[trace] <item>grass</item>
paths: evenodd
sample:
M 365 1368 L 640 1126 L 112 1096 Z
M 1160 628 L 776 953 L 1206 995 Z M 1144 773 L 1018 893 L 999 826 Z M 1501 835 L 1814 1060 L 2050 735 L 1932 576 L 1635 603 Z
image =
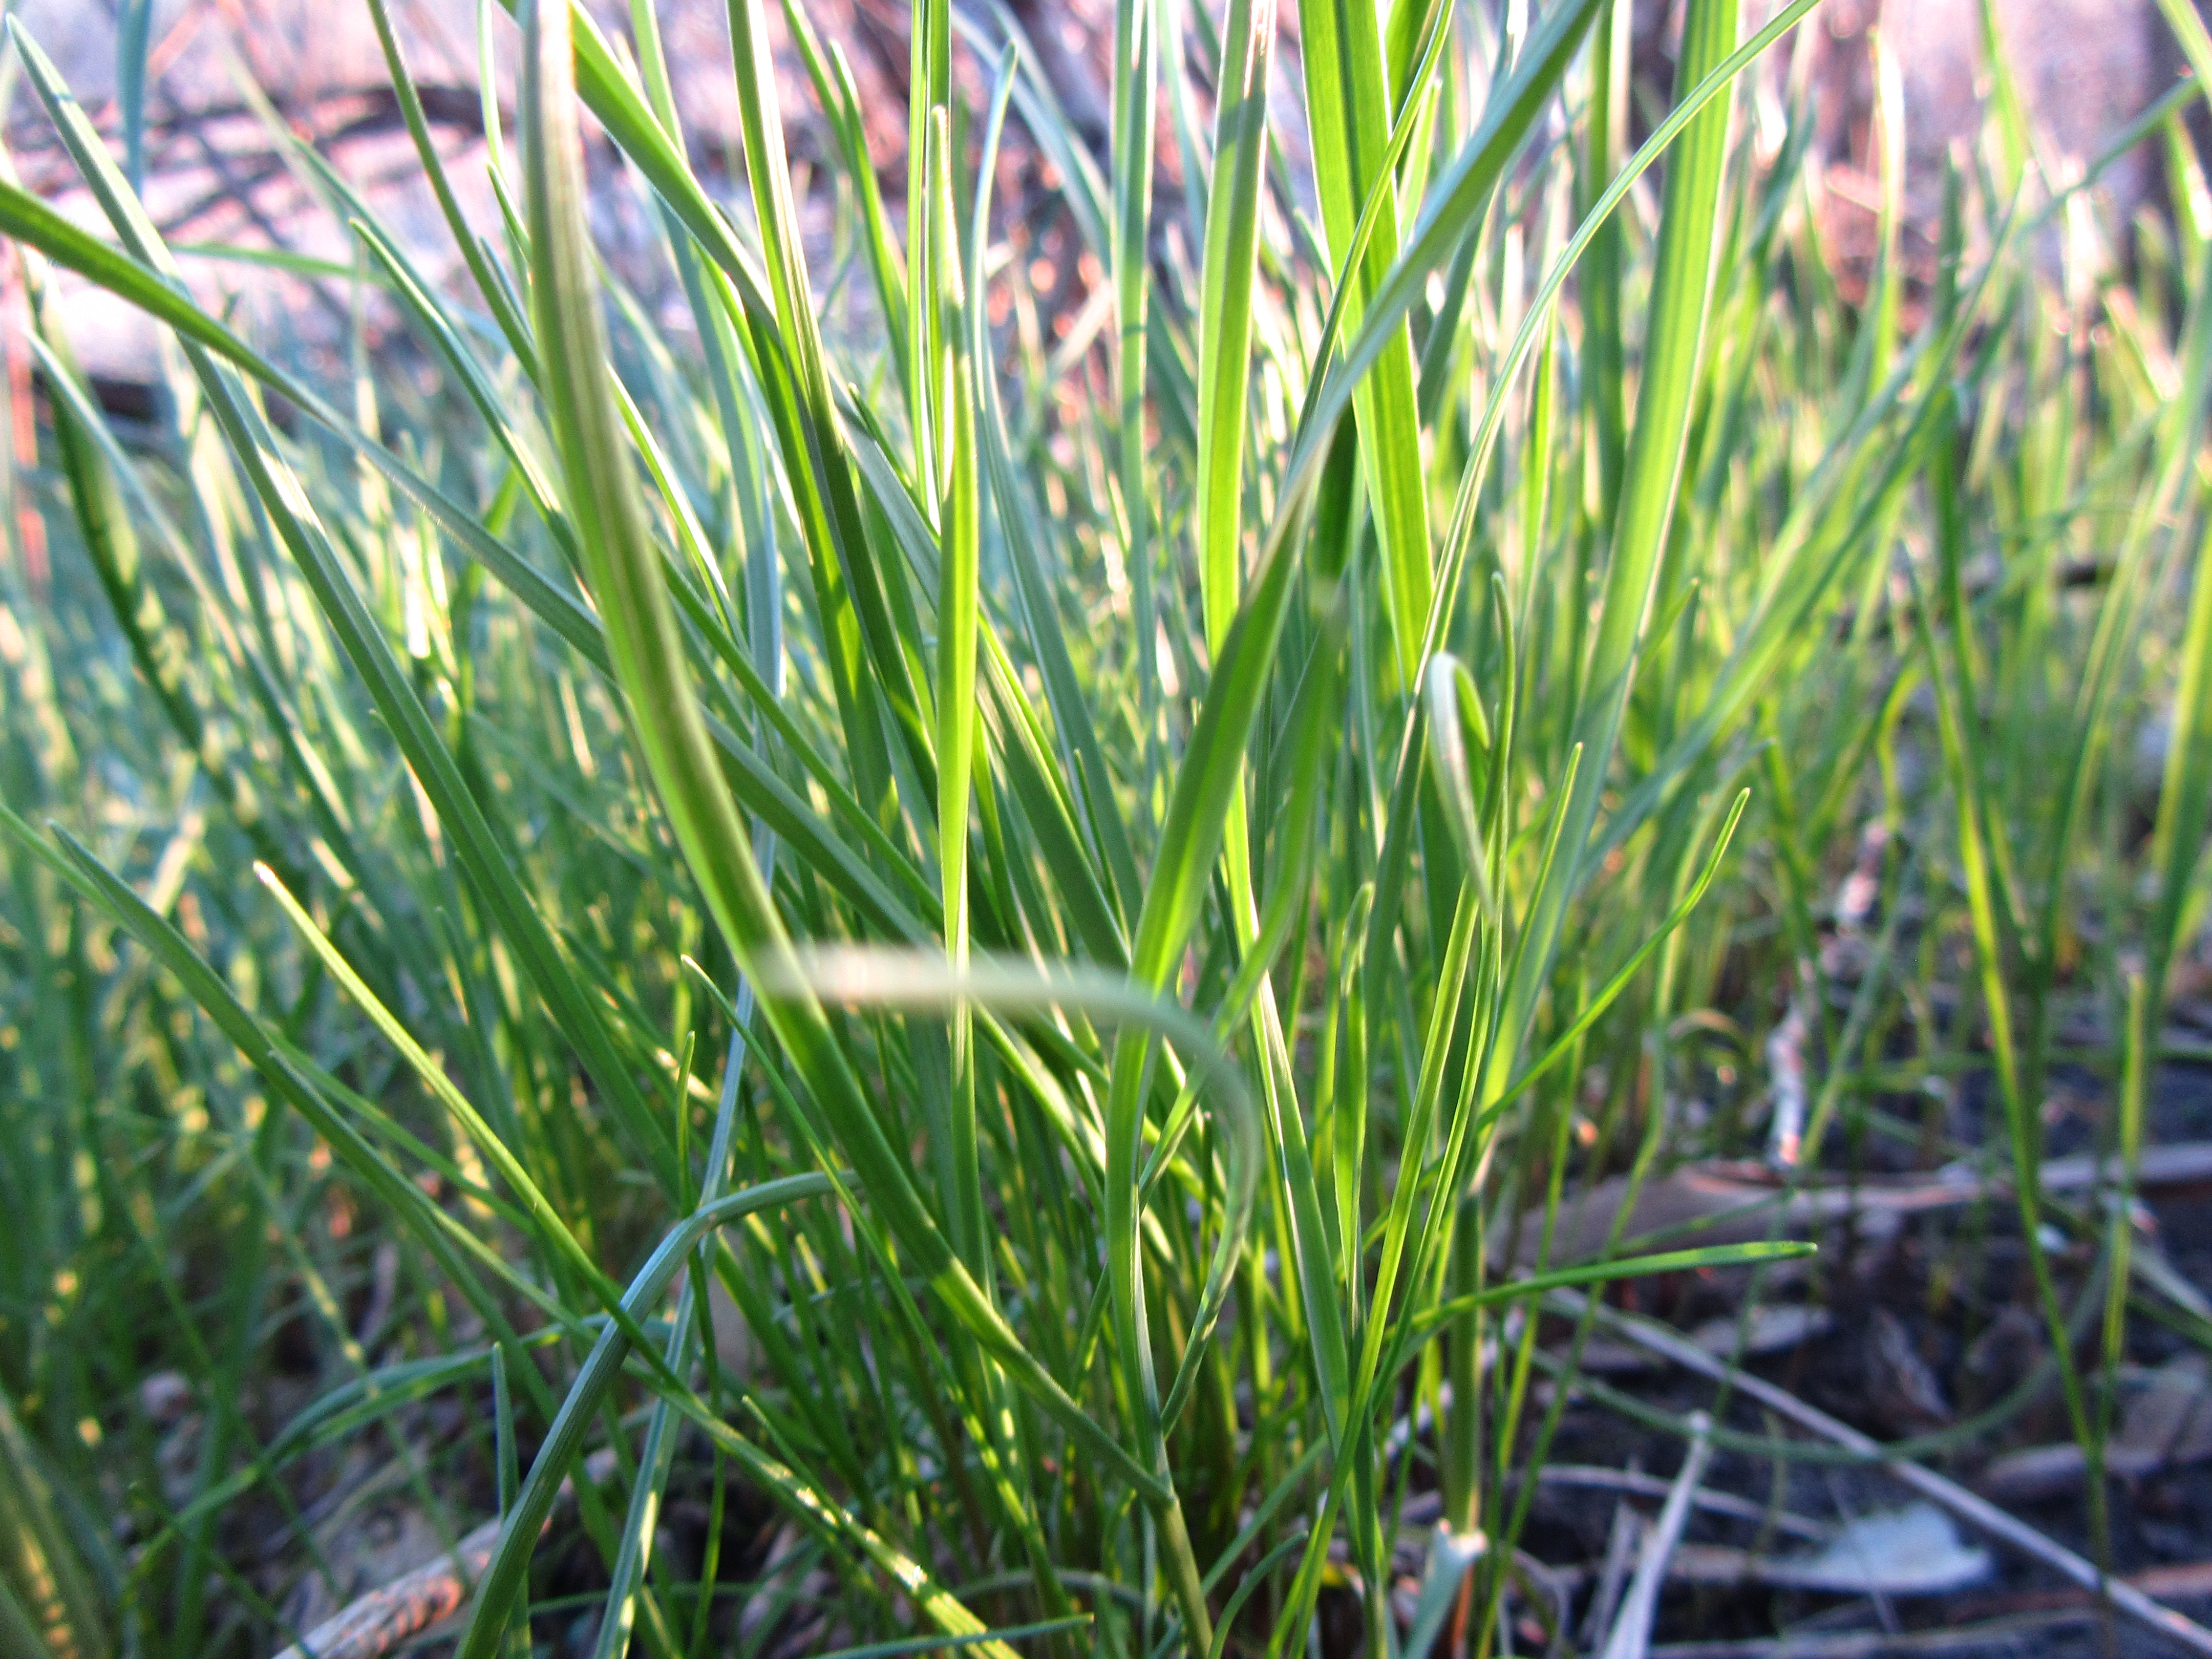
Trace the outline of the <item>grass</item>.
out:
M 1877 251 L 1846 300 L 1823 234 L 1796 3 L 1751 35 L 1734 0 L 1690 0 L 1669 116 L 1629 150 L 1626 38 L 1613 2 L 1303 9 L 1308 210 L 1268 104 L 1274 5 L 1121 5 L 1109 155 L 1096 162 L 1006 22 L 919 4 L 903 200 L 886 204 L 842 59 L 787 16 L 830 133 L 833 246 L 810 243 L 787 158 L 764 0 L 729 8 L 744 170 L 735 212 L 692 169 L 647 0 L 619 44 L 556 3 L 479 18 L 484 52 L 522 67 L 513 131 L 486 98 L 498 223 L 469 223 L 376 0 L 392 80 L 466 277 L 441 284 L 319 157 L 294 158 L 356 237 L 350 375 L 247 340 L 194 302 L 135 192 L 143 109 L 126 96 L 121 162 L 18 26 L 7 44 L 106 222 L 97 234 L 1 184 L 46 397 L 40 462 L 14 482 L 55 539 L 52 586 L 0 589 L 0 1654 L 247 1653 L 293 1637 L 301 1583 L 349 1594 L 325 1492 L 361 1455 L 448 1537 L 504 1517 L 459 1651 L 520 1652 L 526 1607 L 591 1587 L 598 1655 L 942 1642 L 1112 1654 L 1493 1650 L 1534 1486 L 1569 1397 L 1532 1382 L 1542 1288 L 1786 1259 L 1793 1242 L 1642 1252 L 1552 1261 L 1552 1222 L 1571 1190 L 1766 1139 L 1764 1041 L 1796 1008 L 1822 1079 L 1808 1119 L 1774 1136 L 1788 1182 L 1857 1165 L 1892 1121 L 1879 1068 L 1990 1072 L 2055 1374 L 2094 1468 L 2132 1328 L 2171 1312 L 2132 1272 L 2127 1209 L 2057 1210 L 2039 1194 L 2043 1102 L 2069 1013 L 2101 1018 L 2121 1166 L 2137 1158 L 2172 964 L 2196 934 L 2212 784 L 2203 423 L 2212 353 L 2204 185 L 2171 95 L 2128 138 L 2166 145 L 2176 212 L 2124 227 L 2039 156 L 2001 75 L 1985 139 L 1955 173 L 1933 269 L 1907 270 L 1894 65 L 1886 65 Z M 54 320 L 58 266 L 137 303 L 170 327 L 162 418 L 130 431 L 101 415 Z M 1043 246 L 1019 155 L 1042 157 L 1112 307 L 1100 344 L 1056 354 L 1028 269 Z M 590 240 L 581 135 L 587 109 L 650 204 L 671 322 L 605 269 Z M 1855 986 L 1829 985 L 1819 943 L 1866 826 L 1881 828 L 1884 943 Z M 1413 1617 L 1391 1606 L 1407 1493 L 1443 1499 Z M 613 1477 L 572 1481 L 579 1543 L 540 1539 L 583 1455 L 605 1447 Z M 731 1494 L 772 1505 L 789 1545 L 763 1561 Z M 2128 762 L 2150 710 L 2171 709 L 2154 788 Z M 667 1505 L 704 1492 L 703 1540 L 672 1554 Z M 1185 201 L 1155 199 L 1162 120 L 1176 133 Z M 749 1623 L 706 1591 L 744 1562 Z M 367 349 L 372 307 L 401 319 L 404 349 Z

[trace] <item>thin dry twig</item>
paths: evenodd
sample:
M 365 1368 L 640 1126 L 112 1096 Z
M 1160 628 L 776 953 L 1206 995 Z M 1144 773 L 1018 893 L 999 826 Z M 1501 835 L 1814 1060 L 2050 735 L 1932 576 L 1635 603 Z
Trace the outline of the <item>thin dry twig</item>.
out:
M 1806 1011 L 1813 975 L 1810 963 L 1800 964 L 1797 989 L 1793 993 L 1785 1015 L 1770 1035 L 1765 1049 L 1772 1090 L 1772 1108 L 1767 1161 L 1775 1170 L 1787 1171 L 1798 1164 L 1807 1119 L 1808 1096 L 1805 1050 L 1812 1031 Z
M 1658 1645 L 1650 1650 L 1648 1659 L 1880 1659 L 1886 1656 L 1953 1655 L 1994 1648 L 2019 1648 L 2025 1641 L 2094 1622 L 2091 1612 L 2075 1609 L 2005 1619 L 1972 1626 L 1896 1633 L 1877 1630 L 1842 1632 L 1810 1632 L 1756 1639 L 1693 1641 Z
M 276 1656 L 274 1659 L 383 1659 L 406 1642 L 459 1610 L 474 1584 L 488 1567 L 502 1523 L 496 1517 L 480 1525 L 462 1538 L 453 1551 L 362 1596 Z M 595 1486 L 614 1473 L 612 1450 L 601 1449 L 584 1461 L 584 1474 Z M 558 1502 L 574 1501 L 574 1477 L 561 1485 Z
M 1692 1495 L 1697 1509 L 1762 1525 L 1799 1537 L 1824 1542 L 1834 1529 L 1793 1514 L 1723 1492 L 1699 1489 Z M 1556 1463 L 1545 1465 L 1537 1476 L 1545 1486 L 1566 1486 L 1614 1491 L 1662 1498 L 1671 1492 L 1671 1484 L 1654 1475 L 1592 1465 Z
M 2212 1656 L 2212 1631 L 2162 1605 L 2132 1584 L 2102 1577 L 2094 1565 L 1968 1490 L 1917 1463 L 1886 1457 L 1877 1442 L 1759 1377 L 1732 1368 L 1668 1328 L 1601 1306 L 1599 1315 L 1620 1334 L 1686 1368 L 1721 1382 L 1821 1437 L 1858 1452 L 1888 1469 L 1897 1479 L 1986 1535 L 2013 1547 L 2107 1601 L 2113 1609 L 2192 1652 Z M 1558 1291 L 1550 1298 L 1564 1311 L 1579 1316 L 1588 1299 L 1573 1291 Z
M 1894 1218 L 1958 1207 L 2009 1193 L 2008 1178 L 1955 1165 L 1928 1175 L 1789 1189 L 1764 1164 L 1717 1162 L 1689 1166 L 1644 1184 L 1623 1234 L 1635 1248 L 1680 1242 L 1727 1243 L 1765 1237 L 1777 1224 L 1798 1233 L 1850 1219 Z M 1553 1233 L 1551 1261 L 1554 1267 L 1593 1257 L 1613 1237 L 1615 1214 L 1628 1195 L 1626 1178 L 1616 1177 L 1596 1184 L 1563 1206 Z M 2142 1193 L 2212 1187 L 2212 1142 L 2190 1142 L 2145 1148 L 2136 1186 Z M 2041 1188 L 2046 1196 L 2093 1193 L 2113 1188 L 2118 1172 L 2111 1160 L 2083 1156 L 2049 1160 L 2041 1171 Z M 1520 1261 L 1534 1260 L 1541 1216 L 1531 1216 L 1523 1224 L 1514 1253 Z
M 452 1553 L 364 1595 L 276 1656 L 276 1659 L 378 1659 L 459 1609 L 469 1589 L 487 1568 L 500 1533 L 501 1522 L 495 1519 L 478 1526 L 461 1540 Z
M 1699 1412 L 1690 1418 L 1693 1435 L 1685 1462 L 1658 1519 L 1644 1540 L 1636 1570 L 1602 1653 L 1602 1659 L 1645 1659 L 1659 1595 L 1666 1579 L 1668 1564 L 1691 1512 L 1692 1498 L 1711 1457 L 1710 1419 Z
M 1638 1537 L 1644 1526 L 1641 1516 L 1624 1500 L 1613 1506 L 1606 1552 L 1598 1573 L 1596 1588 L 1587 1610 L 1583 1627 L 1585 1648 L 1593 1648 L 1610 1627 L 1628 1575 Z

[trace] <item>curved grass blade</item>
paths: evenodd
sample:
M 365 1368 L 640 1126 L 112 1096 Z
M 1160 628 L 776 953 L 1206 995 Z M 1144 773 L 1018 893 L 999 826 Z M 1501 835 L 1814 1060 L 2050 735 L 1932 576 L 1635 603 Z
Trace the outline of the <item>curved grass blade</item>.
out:
M 555 433 L 583 556 L 605 624 L 609 652 L 647 766 L 678 844 L 739 967 L 756 984 L 789 984 L 790 937 L 754 860 L 698 708 L 659 554 L 647 534 L 606 366 L 605 329 L 597 305 L 585 214 L 580 139 L 572 86 L 568 8 L 556 3 L 540 9 L 526 4 L 526 171 L 533 260 L 532 298 Z M 781 1048 L 799 1073 L 911 1267 L 1055 1421 L 1145 1489 L 1154 1479 L 1077 1404 L 1022 1344 L 948 1243 L 915 1188 L 902 1149 L 895 1145 L 816 999 L 803 994 L 764 995 L 762 1007 Z
M 194 337 L 185 349 L 210 410 L 278 539 L 296 562 L 346 655 L 362 678 L 419 782 L 434 804 L 477 890 L 625 1127 L 647 1158 L 661 1163 L 665 1143 L 610 1033 L 605 1018 L 558 950 L 376 618 L 364 604 L 295 473 L 279 451 L 266 419 L 233 374 L 208 355 L 209 342 Z M 176 297 L 174 268 L 144 211 L 124 185 L 83 115 L 34 43 L 19 31 L 16 39 L 44 103 L 118 234 L 142 264 L 127 274 L 127 286 Z M 103 264 L 130 266 L 132 261 L 115 256 Z

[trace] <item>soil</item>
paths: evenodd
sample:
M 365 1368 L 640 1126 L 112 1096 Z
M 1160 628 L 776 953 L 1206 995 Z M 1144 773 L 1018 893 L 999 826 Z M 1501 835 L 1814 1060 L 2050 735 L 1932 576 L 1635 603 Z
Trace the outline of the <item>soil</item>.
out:
M 1898 1441 L 1960 1421 L 2001 1399 L 2049 1349 L 2010 1201 L 1912 1217 L 1887 1240 L 1832 1237 L 1818 1279 L 1804 1287 L 1831 1316 L 1826 1329 L 1749 1362 L 1749 1369 L 1881 1441 Z M 2028 1614 L 2049 1620 L 2007 1639 L 2012 1650 L 2051 1655 L 2172 1653 L 2167 1641 L 2124 1621 L 2055 1620 L 2092 1600 L 2039 1565 L 1994 1545 L 1987 1577 L 1950 1595 L 1875 1599 L 1723 1585 L 1670 1586 L 1652 1633 L 1656 1644 L 1861 1632 L 1949 1632 L 1945 1650 L 1964 1652 L 1963 1627 Z M 2212 1463 L 2168 1462 L 2142 1474 L 2107 1480 L 2111 1571 L 2124 1576 L 2184 1566 L 2202 1567 L 2193 1599 L 2162 1589 L 2161 1599 L 2201 1620 L 2212 1613 Z M 1792 1462 L 1717 1449 L 1702 1487 L 1830 1525 L 1905 1505 L 1911 1495 L 1879 1468 Z M 1547 1482 L 1534 1504 L 1522 1548 L 1554 1567 L 1602 1562 L 1617 1504 L 1655 1516 L 1658 1499 Z M 1673 1477 L 1685 1454 L 1680 1438 L 1647 1431 L 1595 1401 L 1575 1401 L 1563 1414 L 1552 1461 Z M 2062 1392 L 2053 1378 L 1984 1431 L 1921 1461 L 1972 1488 L 2003 1453 L 2071 1440 Z M 2148 1195 L 2137 1234 L 2201 1292 L 2212 1292 L 2212 1191 Z M 2212 1139 L 2212 1067 L 2170 1065 L 2157 1076 L 2145 1139 L 2156 1144 Z M 1719 1404 L 1714 1383 L 1680 1371 L 1655 1369 L 1606 1380 L 1676 1415 L 1705 1408 L 1724 1425 L 1752 1434 L 1784 1431 L 1745 1403 Z M 2109 1092 L 2094 1074 L 2076 1069 L 2053 1079 L 2052 1156 L 2094 1151 Z M 1739 1277 L 1640 1285 L 1641 1308 L 1684 1329 L 1735 1311 L 1747 1281 Z M 2008 1499 L 2003 1506 L 2057 1543 L 2095 1559 L 2087 1486 L 2078 1478 L 2051 1496 Z M 2138 1310 L 2128 1321 L 2124 1375 L 2148 1371 L 2192 1352 L 2194 1343 Z M 1698 1514 L 1684 1540 L 1787 1554 L 1805 1546 L 1746 1519 Z M 2003 1145 L 1989 1079 L 1975 1077 L 1957 1092 L 1953 1128 L 1964 1145 Z M 2096 1251 L 2077 1243 L 2055 1255 L 2063 1297 L 2080 1296 Z M 2098 1362 L 2094 1322 L 2076 1358 L 2093 1374 Z

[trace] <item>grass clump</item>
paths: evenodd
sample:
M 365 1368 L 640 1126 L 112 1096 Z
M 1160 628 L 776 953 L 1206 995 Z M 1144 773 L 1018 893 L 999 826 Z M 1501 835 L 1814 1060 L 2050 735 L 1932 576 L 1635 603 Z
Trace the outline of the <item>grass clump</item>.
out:
M 198 307 L 113 155 L 22 29 L 9 43 L 106 221 L 96 235 L 7 184 L 0 218 L 27 274 L 48 422 L 40 469 L 19 479 L 58 534 L 52 589 L 6 592 L 1 1133 L 13 1220 L 0 1254 L 0 1641 L 84 1655 L 257 1650 L 348 1589 L 323 1496 L 404 1492 L 446 1540 L 501 1516 L 459 1650 L 501 1654 L 588 1581 L 599 1654 L 952 1641 L 1127 1655 L 1492 1647 L 1534 1484 L 1568 1396 L 1538 1392 L 1536 1297 L 1549 1286 L 1796 1256 L 1796 1242 L 1630 1243 L 1627 1203 L 1595 1260 L 1552 1247 L 1569 1187 L 1771 1142 L 1787 1186 L 1903 1133 L 1871 1079 L 1881 1061 L 1994 1073 L 2020 1224 L 2075 1433 L 2101 1446 L 2132 1295 L 2126 1223 L 2081 1214 L 2090 1261 L 2050 1259 L 2039 1109 L 2069 1011 L 2103 1012 L 2123 1163 L 2136 1152 L 2167 972 L 2191 931 L 2207 801 L 2201 428 L 2212 333 L 2179 92 L 2145 118 L 2185 183 L 2174 226 L 2142 224 L 2133 290 L 2039 265 L 2048 226 L 2097 222 L 2001 116 L 1955 175 L 1932 276 L 1907 283 L 1895 146 L 1863 301 L 1845 303 L 1820 242 L 1803 76 L 1761 61 L 1810 0 L 1747 32 L 1735 0 L 1689 0 L 1669 115 L 1629 152 L 1624 8 L 1309 5 L 1301 15 L 1310 214 L 1267 104 L 1275 7 L 1121 6 L 1109 154 L 1092 157 L 1008 22 L 918 4 L 902 242 L 841 59 L 785 14 L 833 135 L 834 246 L 810 246 L 787 162 L 764 0 L 730 6 L 744 173 L 735 205 L 709 193 L 684 146 L 649 0 L 622 43 L 545 0 L 480 31 L 523 66 L 513 132 L 488 100 L 499 224 L 466 222 L 383 11 L 370 3 L 465 280 L 441 286 L 319 157 L 298 155 L 357 240 L 357 289 L 403 319 L 405 343 L 333 384 Z M 161 421 L 126 434 L 99 411 L 54 320 L 55 266 L 143 306 L 173 332 Z M 1048 160 L 1112 307 L 1097 343 L 1049 354 L 1026 275 L 1032 226 L 993 205 L 1017 147 Z M 649 203 L 675 322 L 605 270 L 590 240 L 581 135 L 587 112 Z M 1824 965 L 1833 886 L 1872 825 L 1883 932 L 1844 986 Z M 1810 1027 L 1822 1083 L 1767 1136 L 1759 1043 L 1788 1018 Z M 1410 1611 L 1393 1607 L 1408 1494 L 1436 1492 L 1439 1520 Z M 2172 710 L 2155 795 L 2125 764 L 2149 704 Z M 1162 125 L 1184 145 L 1181 202 L 1154 199 Z M 757 1502 L 786 1529 L 771 1561 L 735 1513 Z M 565 1492 L 584 1542 L 539 1545 Z M 704 1516 L 673 1549 L 663 1513 L 678 1495 Z

